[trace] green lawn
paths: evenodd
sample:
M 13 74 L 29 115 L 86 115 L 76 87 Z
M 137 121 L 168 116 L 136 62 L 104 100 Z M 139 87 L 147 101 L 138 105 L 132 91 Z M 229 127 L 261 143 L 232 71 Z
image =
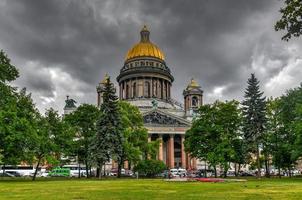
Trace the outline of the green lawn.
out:
M 76 200 L 91 199 L 127 199 L 131 200 L 138 199 L 186 199 L 213 199 L 217 200 L 224 199 L 255 199 L 259 200 L 266 199 L 302 199 L 302 179 L 287 179 L 264 179 L 260 180 L 250 179 L 246 182 L 209 183 L 193 182 L 165 182 L 161 180 L 138 180 L 132 179 L 110 180 L 87 180 L 83 179 L 79 180 L 62 180 L 46 179 L 33 182 L 26 180 L 0 180 L 0 199 L 29 199 L 33 200 L 44 199 L 72 199 Z

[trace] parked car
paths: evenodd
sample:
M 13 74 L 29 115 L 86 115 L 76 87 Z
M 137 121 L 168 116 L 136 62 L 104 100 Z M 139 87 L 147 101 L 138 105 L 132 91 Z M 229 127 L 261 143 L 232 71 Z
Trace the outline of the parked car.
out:
M 239 175 L 242 176 L 254 176 L 254 174 L 251 174 L 253 173 L 242 171 L 244 172 L 240 172 Z
M 178 169 L 173 168 L 169 170 L 169 175 L 170 173 L 171 177 L 175 177 L 179 176 L 178 171 Z
M 187 170 L 182 168 L 178 168 L 178 173 L 177 174 L 181 177 L 186 177 L 187 175 Z
M 114 168 L 110 170 L 109 176 L 117 176 L 118 170 L 117 168 Z M 125 175 L 126 174 L 126 170 L 125 169 L 121 169 L 121 175 Z
M 54 169 L 50 171 L 48 175 L 50 176 L 57 177 L 70 177 L 71 175 L 70 170 L 69 168 L 65 168 L 58 167 L 54 168 Z
M 14 176 L 15 177 L 21 177 L 22 176 L 19 172 L 15 171 L 6 171 L 6 173 L 8 173 Z

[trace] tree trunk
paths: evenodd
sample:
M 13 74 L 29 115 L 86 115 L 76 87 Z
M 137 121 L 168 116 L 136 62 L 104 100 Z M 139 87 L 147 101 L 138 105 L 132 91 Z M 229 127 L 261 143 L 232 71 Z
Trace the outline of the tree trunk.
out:
M 257 148 L 257 154 L 256 152 L 257 156 L 256 154 L 257 158 L 257 178 L 261 178 L 261 172 L 260 159 L 260 155 L 258 142 L 256 146 Z
M 98 168 L 98 178 L 101 179 L 102 177 L 102 171 L 101 173 L 102 165 L 100 161 Z
M 89 171 L 88 167 L 89 169 L 87 158 L 86 156 L 85 160 L 86 174 L 86 178 L 89 178 L 89 174 L 88 169 Z
M 214 175 L 216 179 L 217 177 L 217 170 L 215 165 L 214 167 Z
M 278 168 L 278 172 L 280 180 L 281 178 L 281 170 L 279 166 Z
M 269 164 L 268 156 L 266 154 L 265 158 L 266 156 L 265 161 L 265 165 L 266 171 L 265 175 L 268 179 L 270 177 Z
M 131 161 L 129 159 L 128 164 L 128 169 L 131 170 Z
M 35 181 L 38 169 L 39 168 L 42 157 L 43 156 L 39 156 L 37 165 L 35 170 L 34 175 L 32 179 L 32 181 Z
M 78 162 L 78 178 L 82 177 L 81 176 L 81 171 L 79 170 L 81 170 L 80 166 L 80 162 Z
M 3 164 L 2 169 L 4 175 L 5 172 L 5 166 L 7 165 Z
M 105 178 L 106 174 L 106 167 L 105 163 L 103 163 L 104 169 L 103 177 L 104 176 Z
M 291 170 L 290 166 L 289 168 L 288 166 L 289 178 L 291 178 L 292 177 Z
M 120 178 L 121 176 L 121 171 L 123 164 L 123 160 L 125 159 L 121 158 L 120 159 L 118 162 L 118 171 L 117 178 Z
M 204 171 L 205 169 L 204 174 L 205 178 L 207 178 L 207 171 L 206 160 L 205 162 L 205 166 Z
M 227 165 L 225 164 L 223 168 L 224 169 L 224 173 L 223 177 L 226 178 L 227 177 L 227 173 L 228 169 Z
M 235 177 L 237 177 L 238 176 L 237 171 L 237 164 L 236 162 L 234 166 L 235 168 Z
M 238 167 L 238 175 L 240 173 L 241 165 L 239 162 Z

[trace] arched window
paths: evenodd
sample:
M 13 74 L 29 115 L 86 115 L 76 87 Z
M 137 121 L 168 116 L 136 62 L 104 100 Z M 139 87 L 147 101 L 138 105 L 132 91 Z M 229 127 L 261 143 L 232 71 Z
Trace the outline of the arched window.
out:
M 145 81 L 144 87 L 145 85 L 144 92 L 144 97 L 148 97 L 149 99 L 150 95 L 150 83 L 147 81 Z
M 193 96 L 192 99 L 192 106 L 197 107 L 198 105 L 198 98 L 195 96 Z
M 133 93 L 132 97 L 135 98 L 136 96 L 136 82 L 133 83 L 133 88 L 132 89 Z

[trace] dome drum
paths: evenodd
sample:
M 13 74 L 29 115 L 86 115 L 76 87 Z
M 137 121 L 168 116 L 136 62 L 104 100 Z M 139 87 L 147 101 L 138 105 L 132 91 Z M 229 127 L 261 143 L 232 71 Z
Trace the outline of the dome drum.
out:
M 156 77 L 151 75 L 149 76 L 137 76 L 130 78 L 124 80 L 119 82 L 120 99 L 126 100 L 129 99 L 150 98 L 156 98 L 164 100 L 169 100 L 171 97 L 171 87 L 172 85 L 170 81 L 159 77 Z

